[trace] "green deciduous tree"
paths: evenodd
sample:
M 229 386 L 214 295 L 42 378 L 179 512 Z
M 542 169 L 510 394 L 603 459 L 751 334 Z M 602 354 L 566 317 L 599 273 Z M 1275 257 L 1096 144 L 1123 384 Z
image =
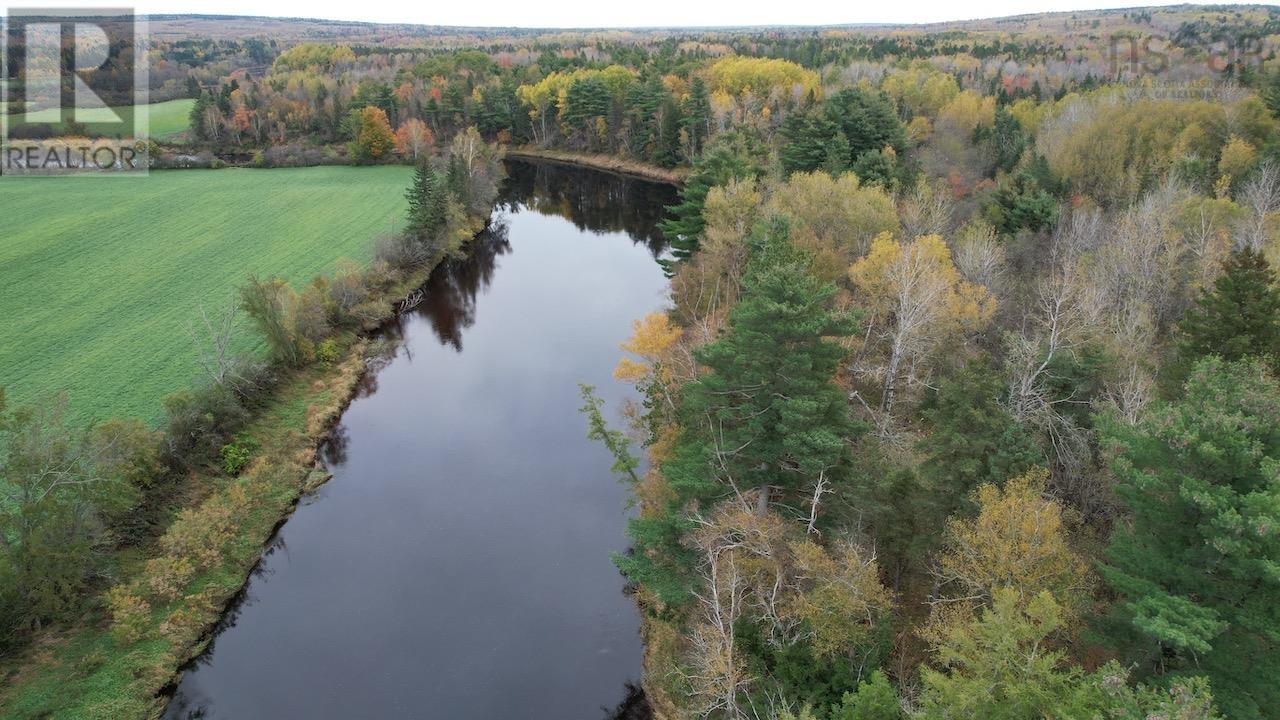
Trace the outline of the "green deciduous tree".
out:
M 120 472 L 107 472 L 94 461 L 99 449 L 83 433 L 72 430 L 65 420 L 65 398 L 60 397 L 42 407 L 9 409 L 0 391 L 0 648 L 12 640 L 14 636 L 52 620 L 63 619 L 75 610 L 93 574 L 100 569 L 102 551 L 110 544 L 106 521 L 135 507 L 139 493 Z

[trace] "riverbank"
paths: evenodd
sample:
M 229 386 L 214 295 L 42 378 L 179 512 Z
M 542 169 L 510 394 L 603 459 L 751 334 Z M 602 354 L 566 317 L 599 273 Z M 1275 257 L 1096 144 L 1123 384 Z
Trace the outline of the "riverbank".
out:
M 658 166 L 611 156 L 541 148 L 533 146 L 507 148 L 505 156 L 510 159 L 537 160 L 603 171 L 676 186 L 683 185 L 689 173 L 689 168 L 663 168 Z
M 394 299 L 404 298 L 426 282 L 439 259 L 409 274 L 387 294 L 381 321 L 368 324 L 366 332 L 336 335 L 341 360 L 290 371 L 243 432 L 259 450 L 252 464 L 236 478 L 206 469 L 184 479 L 178 493 L 183 507 L 157 544 L 127 564 L 134 570 L 107 595 L 109 608 L 94 609 L 75 625 L 40 637 L 22 656 L 4 663 L 0 717 L 80 720 L 159 717 L 166 702 L 165 692 L 180 678 L 180 669 L 204 650 L 229 604 L 245 585 L 277 528 L 290 516 L 304 493 L 324 482 L 328 477 L 317 461 L 318 450 L 357 391 L 371 361 L 379 355 L 369 341 L 377 327 L 397 314 Z M 156 567 L 176 554 L 184 563 L 182 567 Z M 143 600 L 132 588 L 144 582 L 151 599 Z

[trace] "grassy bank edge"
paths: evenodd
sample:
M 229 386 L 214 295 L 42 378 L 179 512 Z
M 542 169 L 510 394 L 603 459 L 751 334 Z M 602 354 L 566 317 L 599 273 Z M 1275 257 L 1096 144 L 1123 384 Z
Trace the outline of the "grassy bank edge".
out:
M 241 526 L 225 547 L 219 563 L 196 574 L 168 605 L 151 608 L 136 641 L 122 642 L 113 634 L 110 614 L 104 607 L 90 612 L 74 627 L 51 631 L 18 656 L 0 663 L 0 719 L 59 718 L 78 720 L 159 717 L 168 701 L 163 693 L 180 679 L 180 668 L 206 648 L 224 612 L 247 583 L 277 528 L 287 520 L 304 494 L 328 479 L 316 460 L 320 446 L 355 396 L 368 367 L 369 340 L 375 330 L 397 313 L 392 299 L 405 297 L 427 280 L 439 260 L 413 272 L 387 294 L 386 314 L 377 325 L 360 334 L 348 333 L 337 338 L 343 347 L 342 359 L 329 365 L 317 364 L 289 373 L 245 430 L 262 449 L 245 473 L 233 478 L 211 472 L 194 474 L 183 481 L 184 506 L 201 509 L 233 498 L 242 499 Z
M 535 160 L 588 168 L 636 178 L 678 186 L 683 185 L 689 173 L 689 168 L 663 168 L 658 166 L 602 154 L 594 154 L 550 149 L 531 146 L 509 147 L 506 151 L 506 158 L 517 160 Z

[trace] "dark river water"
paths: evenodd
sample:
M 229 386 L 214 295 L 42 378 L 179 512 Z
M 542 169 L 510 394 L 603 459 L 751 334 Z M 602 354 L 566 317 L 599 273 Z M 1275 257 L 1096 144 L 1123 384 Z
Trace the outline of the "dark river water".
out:
M 656 259 L 664 247 L 653 225 L 674 197 L 672 189 L 587 171 L 512 162 L 492 230 L 475 241 L 471 259 L 436 270 L 423 303 L 384 334 L 399 347 L 388 364 L 370 374 L 324 452 L 333 479 L 305 500 L 280 531 L 207 651 L 186 670 L 165 718 L 272 719 L 402 718 L 568 720 L 649 716 L 640 695 L 641 653 L 637 612 L 609 555 L 625 549 L 625 489 L 610 476 L 608 452 L 586 439 L 577 383 L 594 383 L 613 411 L 632 392 L 610 377 L 633 320 L 662 305 L 665 282 Z

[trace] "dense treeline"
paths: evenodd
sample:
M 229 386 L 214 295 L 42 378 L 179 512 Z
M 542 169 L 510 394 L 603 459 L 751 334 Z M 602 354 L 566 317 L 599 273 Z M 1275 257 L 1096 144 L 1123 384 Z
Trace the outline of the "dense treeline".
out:
M 817 93 L 801 94 L 779 125 L 744 118 L 711 134 L 665 227 L 674 244 L 671 310 L 638 320 L 616 375 L 637 385 L 644 401 L 626 413 L 647 454 L 647 471 L 591 403 L 592 436 L 607 441 L 642 510 L 629 526 L 633 549 L 616 559 L 647 611 L 648 685 L 657 710 L 669 717 L 783 718 L 1276 717 L 1280 654 L 1279 491 L 1274 482 L 1280 383 L 1275 373 L 1280 317 L 1277 122 L 1263 95 L 1229 82 L 1204 86 L 1204 93 L 1172 98 L 1151 87 L 1112 84 L 1017 99 L 964 83 L 935 62 L 911 62 L 848 85 L 830 76 Z
M 763 33 L 611 34 L 479 41 L 465 50 L 303 43 L 285 49 L 261 72 L 237 72 L 196 84 L 191 136 L 198 143 L 229 151 L 258 150 L 265 165 L 333 162 L 316 147 L 349 145 L 354 162 L 410 161 L 437 140 L 474 125 L 487 140 L 610 154 L 667 167 L 691 164 L 714 135 L 747 125 L 785 146 L 800 142 L 783 164 L 788 170 L 817 168 L 831 155 L 831 172 L 861 163 L 862 176 L 898 174 L 894 154 L 935 135 L 932 149 L 919 159 L 939 166 L 962 159 L 955 182 L 977 183 L 992 160 L 1008 171 L 1020 154 L 1024 135 L 1047 114 L 1048 101 L 1074 102 L 1110 81 L 1142 79 L 1095 26 L 1077 29 L 1069 22 L 1066 28 L 1042 28 L 1017 36 L 986 30 L 957 30 L 943 33 L 903 32 L 888 38 L 861 31 L 783 31 Z M 1225 77 L 1265 91 L 1280 75 L 1263 65 L 1266 54 L 1234 53 L 1221 63 L 1200 43 L 1173 44 L 1159 56 L 1165 73 L 1211 105 L 1220 104 L 1213 84 Z M 1118 38 L 1170 35 L 1193 15 L 1175 13 L 1157 23 L 1143 15 L 1108 18 Z M 879 136 L 882 108 L 849 90 L 887 94 L 905 127 L 903 136 Z M 1196 131 L 1212 137 L 1223 130 L 1208 118 L 1189 118 L 1186 125 L 1144 131 L 1182 133 L 1181 143 L 1197 143 Z M 1046 179 L 1019 176 L 1001 190 L 1007 194 L 1034 195 Z M 1129 90 L 1152 95 L 1144 113 L 1160 113 L 1161 86 Z M 978 131 L 990 134 L 990 151 L 962 147 Z M 1246 122 L 1226 130 L 1257 147 Z M 877 131 L 860 132 L 865 113 Z M 851 159 L 837 161 L 847 141 Z M 1248 25 L 1256 19 L 1237 15 L 1237 23 Z

